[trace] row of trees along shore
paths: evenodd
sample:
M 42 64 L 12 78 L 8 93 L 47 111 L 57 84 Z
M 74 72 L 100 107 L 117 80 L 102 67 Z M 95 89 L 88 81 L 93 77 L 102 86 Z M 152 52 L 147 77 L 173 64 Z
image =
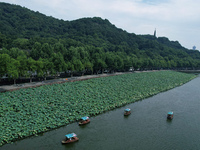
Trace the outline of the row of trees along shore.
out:
M 31 51 L 23 50 L 18 49 L 20 48 L 14 48 L 8 49 L 4 48 L 0 50 L 0 67 L 1 78 L 6 75 L 9 79 L 13 79 L 15 84 L 17 78 L 23 77 L 30 78 L 31 83 L 35 72 L 37 77 L 46 79 L 47 76 L 52 76 L 57 77 L 62 72 L 69 72 L 72 77 L 74 73 L 82 75 L 86 74 L 94 74 L 103 73 L 106 69 L 106 72 L 112 73 L 118 71 L 129 71 L 131 67 L 135 70 L 169 69 L 175 69 L 192 68 L 199 67 L 200 63 L 193 60 L 187 59 L 170 59 L 170 61 L 168 57 L 159 57 L 153 59 L 147 56 L 142 55 L 139 57 L 134 54 L 128 54 L 124 52 L 116 51 L 106 51 L 102 48 L 91 46 L 80 46 L 76 47 L 72 46 L 67 48 L 60 42 L 53 45 L 46 43 L 42 44 L 36 41 Z
M 137 35 L 133 33 L 129 33 L 116 27 L 107 20 L 99 17 L 87 18 L 83 18 L 71 21 L 66 21 L 47 16 L 38 12 L 35 12 L 23 7 L 0 2 L 0 22 L 1 26 L 0 31 L 0 79 L 5 79 L 5 75 L 15 83 L 17 79 L 28 78 L 32 83 L 32 79 L 36 72 L 37 78 L 57 77 L 61 73 L 70 73 L 69 76 L 89 74 L 95 74 L 104 72 L 129 71 L 130 67 L 135 70 L 170 69 L 200 69 L 200 52 L 197 50 L 189 50 L 181 46 L 181 44 L 177 41 L 171 41 L 165 37 L 158 37 L 151 35 Z

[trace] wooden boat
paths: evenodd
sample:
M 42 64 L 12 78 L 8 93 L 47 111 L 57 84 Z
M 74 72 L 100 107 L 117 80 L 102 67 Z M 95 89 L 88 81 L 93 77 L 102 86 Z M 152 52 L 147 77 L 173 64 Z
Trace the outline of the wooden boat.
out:
M 68 134 L 64 136 L 66 137 L 65 140 L 62 141 L 62 144 L 65 144 L 75 142 L 79 140 L 79 139 L 75 133 L 70 133 L 72 134 Z
M 79 125 L 83 125 L 89 123 L 90 122 L 89 117 L 85 116 L 86 117 L 82 117 L 79 122 Z
M 171 119 L 169 120 L 173 119 L 173 112 L 168 112 L 167 117 L 167 119 Z
M 124 110 L 124 116 L 127 116 L 131 114 L 131 109 L 128 108 Z

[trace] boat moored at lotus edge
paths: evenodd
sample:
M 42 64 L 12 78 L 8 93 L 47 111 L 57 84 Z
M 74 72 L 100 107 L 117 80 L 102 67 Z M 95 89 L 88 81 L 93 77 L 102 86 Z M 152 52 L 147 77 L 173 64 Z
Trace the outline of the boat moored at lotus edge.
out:
M 128 108 L 124 110 L 124 115 L 127 116 L 131 114 L 131 110 L 132 109 Z
M 168 112 L 167 116 L 167 120 L 168 119 L 172 120 L 173 118 L 173 114 L 174 116 L 173 112 Z
M 89 117 L 87 116 L 83 117 L 82 117 L 79 122 L 79 125 L 83 125 L 89 123 L 90 121 Z

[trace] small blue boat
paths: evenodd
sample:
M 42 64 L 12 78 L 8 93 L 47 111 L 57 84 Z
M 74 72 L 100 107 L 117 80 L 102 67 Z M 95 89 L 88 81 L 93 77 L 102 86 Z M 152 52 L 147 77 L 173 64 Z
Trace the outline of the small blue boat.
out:
M 173 112 L 168 112 L 167 117 L 167 119 L 171 119 L 169 120 L 173 119 Z
M 65 144 L 74 142 L 79 140 L 79 139 L 75 133 L 72 133 L 65 135 L 66 139 L 62 141 L 62 144 Z
M 131 110 L 132 109 L 128 108 L 124 110 L 124 115 L 126 116 L 131 114 Z
M 90 121 L 89 117 L 87 116 L 83 117 L 82 117 L 79 122 L 79 125 L 83 125 L 89 123 Z

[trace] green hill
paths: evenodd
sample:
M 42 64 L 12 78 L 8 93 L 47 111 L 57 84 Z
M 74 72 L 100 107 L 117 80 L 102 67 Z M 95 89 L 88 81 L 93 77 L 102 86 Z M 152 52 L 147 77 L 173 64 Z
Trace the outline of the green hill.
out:
M 133 33 L 129 33 L 123 30 L 118 28 L 107 20 L 98 17 L 88 18 L 83 18 L 72 21 L 66 21 L 47 16 L 38 12 L 35 12 L 21 6 L 4 3 L 0 3 L 0 56 L 1 58 L 0 65 L 3 66 L 0 70 L 0 76 L 7 74 L 12 74 L 7 76 L 14 76 L 10 68 L 16 68 L 16 77 L 23 76 L 32 76 L 26 74 L 26 71 L 33 71 L 41 72 L 41 76 L 44 76 L 44 72 L 55 75 L 61 72 L 69 70 L 73 73 L 77 72 L 86 73 L 97 73 L 106 70 L 110 72 L 117 71 L 127 71 L 132 67 L 136 69 L 198 69 L 200 66 L 200 55 L 199 51 L 189 50 L 185 48 L 177 41 L 171 41 L 166 37 L 156 37 L 152 35 L 137 35 Z M 25 57 L 28 58 L 27 62 L 23 62 Z M 15 65 L 11 64 L 15 59 Z M 30 64 L 32 64 L 33 68 L 29 68 Z M 47 64 L 43 65 L 45 61 Z M 44 68 L 45 65 L 48 68 Z

